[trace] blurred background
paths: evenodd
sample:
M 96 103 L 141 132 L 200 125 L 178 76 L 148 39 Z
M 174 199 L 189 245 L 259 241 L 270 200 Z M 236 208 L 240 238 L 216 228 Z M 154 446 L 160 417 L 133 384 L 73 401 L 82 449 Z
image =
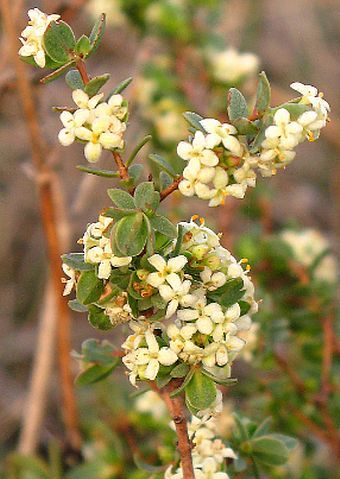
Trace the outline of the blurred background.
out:
M 188 134 L 181 113 L 187 110 L 196 111 L 202 115 L 226 118 L 226 91 L 231 86 L 238 86 L 251 100 L 256 92 L 256 78 L 259 71 L 265 70 L 272 84 L 272 104 L 280 104 L 295 96 L 289 85 L 293 81 L 313 84 L 323 92 L 331 107 L 331 121 L 316 144 L 305 143 L 299 147 L 293 164 L 273 178 L 261 180 L 255 194 L 249 193 L 244 203 L 234 199 L 228 200 L 224 208 L 207 210 L 205 202 L 173 195 L 166 205 L 170 217 L 176 221 L 198 213 L 205 216 L 208 224 L 224 233 L 224 244 L 245 255 L 259 242 L 258 234 L 276 235 L 289 226 L 299 231 L 311 228 L 319 233 L 310 237 L 311 249 L 330 248 L 332 259 L 324 268 L 332 285 L 332 305 L 335 297 L 336 258 L 340 243 L 340 162 L 339 97 L 340 67 L 338 56 L 340 41 L 340 4 L 338 0 L 209 0 L 203 1 L 159 0 L 111 0 L 26 2 L 13 0 L 18 38 L 26 23 L 26 10 L 35 6 L 48 13 L 61 13 L 64 20 L 70 23 L 77 34 L 88 33 L 101 11 L 107 13 L 107 30 L 99 51 L 87 62 L 91 76 L 107 72 L 112 75 L 107 91 L 130 75 L 134 80 L 124 94 L 130 102 L 130 118 L 127 136 L 127 152 L 131 151 L 137 139 L 151 132 L 154 140 L 139 157 L 148 168 L 148 153 L 157 152 L 177 164 L 176 144 Z M 52 313 L 54 305 L 46 291 L 48 269 L 35 183 L 35 172 L 31 165 L 30 146 L 12 62 L 5 35 L 1 41 L 0 95 L 1 99 L 0 138 L 1 147 L 0 180 L 2 239 L 0 246 L 1 275 L 0 406 L 1 456 L 5 457 L 17 444 L 37 341 L 39 317 Z M 105 189 L 112 184 L 112 180 L 88 176 L 76 169 L 76 165 L 85 163 L 80 145 L 74 144 L 66 149 L 57 142 L 57 133 L 61 127 L 58 113 L 51 106 L 72 106 L 70 91 L 63 79 L 46 86 L 38 84 L 43 72 L 27 67 L 43 134 L 47 144 L 47 159 L 55 174 L 55 198 L 57 202 L 59 234 L 65 251 L 80 251 L 77 241 L 82 235 L 88 222 L 95 222 L 99 210 L 109 204 Z M 303 422 L 287 427 L 287 432 L 303 437 L 304 450 L 301 455 L 310 454 L 310 462 L 301 459 L 297 469 L 276 477 L 325 478 L 334 466 L 327 443 L 309 437 L 308 426 Z M 42 447 L 53 437 L 61 438 L 57 365 L 50 372 L 46 414 L 39 441 Z M 81 314 L 72 313 L 72 347 L 79 352 L 83 340 L 90 337 L 108 337 L 115 344 L 120 333 L 112 332 L 108 335 L 94 331 Z M 82 417 L 87 417 L 88 408 L 99 408 L 101 394 L 96 388 L 77 392 Z M 273 413 L 268 406 L 261 399 L 255 404 L 243 405 L 246 412 Z M 248 362 L 236 366 L 241 381 L 247 381 L 253 372 Z M 311 416 L 310 404 L 303 400 L 295 406 Z M 111 168 L 111 157 L 103 154 L 100 167 Z M 242 386 L 231 399 L 242 406 Z M 267 297 L 265 280 L 258 278 L 263 298 Z M 259 260 L 254 253 L 254 280 Z M 315 329 L 321 349 L 322 330 Z M 266 359 L 269 373 L 277 367 Z M 262 395 L 257 386 L 253 385 L 252 393 Z M 290 249 L 284 261 L 290 260 L 294 253 Z M 79 367 L 74 359 L 72 366 L 76 375 Z M 285 418 L 276 418 L 276 424 L 285 424 Z M 272 319 L 282 320 L 271 309 Z M 312 417 L 323 430 L 327 427 Z M 294 237 L 292 249 L 300 240 Z M 126 477 L 117 475 L 92 477 Z M 316 363 L 323 360 L 317 355 Z

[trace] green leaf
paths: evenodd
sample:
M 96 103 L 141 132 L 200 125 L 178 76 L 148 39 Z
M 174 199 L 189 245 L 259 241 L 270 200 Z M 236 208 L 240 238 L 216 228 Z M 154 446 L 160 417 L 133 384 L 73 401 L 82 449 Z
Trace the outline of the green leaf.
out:
M 265 435 L 269 432 L 272 421 L 272 419 L 271 417 L 267 417 L 256 429 L 254 433 L 252 434 L 252 438 L 260 437 L 261 436 Z
M 232 123 L 236 120 L 243 117 L 247 118 L 248 114 L 248 108 L 246 100 L 242 94 L 238 89 L 234 88 L 230 88 L 228 94 L 228 114 L 229 118 Z
M 174 249 L 173 256 L 178 256 L 179 252 L 180 253 L 183 241 L 184 233 L 184 226 L 180 224 L 179 224 L 177 228 L 177 237 L 176 244 Z
M 90 34 L 89 39 L 91 46 L 91 50 L 89 54 L 90 54 L 94 53 L 97 49 L 100 43 L 105 31 L 106 19 L 106 14 L 102 13 L 94 25 Z
M 235 413 L 233 413 L 233 418 L 234 416 L 236 426 L 241 440 L 243 441 L 247 441 L 249 440 L 249 436 L 248 431 L 244 423 L 244 419 L 237 414 Z
M 194 409 L 201 410 L 207 409 L 214 402 L 216 398 L 216 387 L 213 380 L 204 375 L 200 370 L 196 370 L 193 376 L 188 384 L 185 389 L 186 400 Z
M 248 302 L 244 301 L 239 301 L 240 311 L 241 309 L 240 315 L 242 316 L 248 313 L 249 310 L 251 306 Z
M 152 139 L 152 136 L 151 135 L 147 135 L 138 143 L 131 153 L 129 157 L 126 162 L 126 166 L 130 166 L 138 154 L 139 152 L 144 146 L 146 144 Z
M 80 303 L 75 299 L 68 301 L 68 306 L 69 306 L 71 310 L 78 312 L 87 312 L 88 310 L 88 308 L 84 305 Z
M 121 189 L 114 188 L 112 189 L 108 189 L 107 191 L 108 195 L 110 198 L 118 208 L 127 209 L 135 209 L 136 206 L 133 198 L 130 194 L 125 191 Z
M 140 212 L 125 217 L 118 221 L 112 231 L 112 235 L 114 236 L 113 247 L 114 251 L 116 246 L 122 256 L 137 256 L 143 251 L 147 238 L 147 226 L 144 220 L 144 215 Z
M 188 364 L 184 363 L 180 363 L 171 370 L 170 375 L 173 378 L 181 378 L 185 377 L 188 373 L 189 372 L 189 368 Z
M 153 153 L 149 155 L 149 159 L 163 171 L 167 173 L 173 178 L 177 175 L 171 164 L 167 161 L 161 156 Z
M 162 191 L 168 187 L 172 182 L 172 178 L 167 172 L 163 171 L 161 171 L 159 175 L 159 183 L 160 191 Z
M 155 192 L 153 182 L 143 182 L 137 186 L 134 194 L 134 198 L 137 209 L 138 208 L 145 211 L 150 210 L 155 210 L 159 203 L 159 193 Z
M 82 253 L 68 253 L 70 254 L 65 254 L 61 256 L 63 263 L 77 271 L 90 271 L 94 269 L 94 265 L 90 264 L 84 262 L 84 254 Z
M 76 44 L 76 52 L 83 56 L 84 57 L 88 56 L 87 55 L 91 50 L 91 45 L 90 40 L 87 36 L 83 34 L 78 40 Z
M 140 178 L 144 170 L 144 166 L 141 164 L 134 164 L 129 167 L 128 170 L 129 177 L 132 178 L 133 182 L 134 186 Z
M 151 256 L 154 254 L 155 250 L 155 233 L 152 227 L 151 226 L 150 220 L 148 216 L 144 214 L 144 221 L 146 225 L 147 229 L 147 234 L 146 251 L 147 255 Z
M 246 135 L 253 136 L 257 134 L 259 130 L 257 126 L 252 122 L 246 118 L 241 117 L 233 121 L 233 124 L 241 135 Z
M 118 94 L 125 90 L 132 81 L 133 79 L 132 77 L 128 77 L 128 78 L 119 83 L 109 94 L 107 100 L 109 100 L 113 95 Z
M 94 302 L 99 299 L 103 292 L 104 287 L 103 285 L 103 281 L 97 278 L 95 271 L 83 271 L 80 276 L 77 285 L 77 300 L 81 303 L 86 305 Z
M 134 454 L 133 455 L 133 459 L 136 466 L 141 470 L 145 471 L 150 474 L 158 474 L 164 472 L 167 467 L 168 466 L 156 466 L 146 463 L 140 459 L 137 453 L 136 453 Z
M 203 117 L 198 114 L 194 112 L 186 111 L 188 112 L 183 113 L 183 116 L 188 123 L 196 130 L 199 130 L 205 133 L 206 133 L 203 127 L 200 123 L 201 120 L 203 120 Z
M 278 110 L 282 108 L 287 110 L 290 114 L 292 120 L 295 120 L 303 113 L 310 110 L 310 108 L 308 105 L 293 103 L 288 102 L 282 104 L 277 107 L 269 109 L 271 110 L 269 111 L 273 114 Z
M 103 170 L 90 167 L 82 166 L 84 165 L 77 165 L 77 169 L 83 172 L 94 175 L 107 178 L 114 178 L 119 177 L 119 173 L 115 171 L 111 170 Z
M 43 39 L 44 48 L 46 52 L 52 60 L 56 61 L 57 63 L 64 64 L 68 62 L 73 58 L 73 53 L 75 48 L 76 42 L 74 34 L 71 28 L 68 24 L 63 21 L 57 21 L 59 22 L 52 21 L 48 26 L 44 34 Z
M 71 60 L 70 61 L 59 68 L 55 70 L 50 74 L 46 76 L 41 79 L 40 80 L 41 83 L 46 84 L 51 82 L 58 78 L 60 76 L 69 68 L 75 63 L 73 62 L 75 61 Z
M 177 234 L 177 230 L 173 223 L 165 217 L 160 215 L 155 214 L 155 215 L 150 218 L 150 222 L 153 229 L 171 239 L 172 239 L 176 238 Z
M 109 330 L 113 328 L 113 326 L 109 318 L 105 313 L 103 309 L 98 307 L 94 305 L 90 305 L 89 308 L 89 312 L 88 319 L 90 323 L 94 328 L 105 331 Z
M 223 286 L 219 288 L 214 291 L 208 293 L 208 297 L 213 300 L 217 302 L 223 306 L 228 307 L 236 303 L 244 296 L 244 292 L 243 288 L 244 284 L 242 278 L 236 278 L 227 281 Z
M 195 369 L 193 368 L 191 369 L 190 369 L 181 385 L 170 393 L 170 397 L 174 397 L 178 395 L 183 391 L 184 391 L 187 386 L 191 380 L 195 372 Z
M 83 386 L 95 383 L 100 381 L 104 379 L 110 375 L 114 369 L 118 364 L 119 360 L 120 359 L 116 358 L 116 364 L 106 365 L 100 365 L 96 364 L 88 368 L 84 371 L 80 373 L 77 377 L 75 381 L 76 385 Z
M 110 74 L 107 73 L 102 75 L 94 77 L 85 85 L 85 92 L 91 97 L 97 94 L 101 88 L 105 85 L 110 78 Z
M 253 439 L 250 441 L 251 447 L 251 455 L 256 461 L 266 465 L 273 466 L 277 466 L 285 464 L 288 460 L 289 452 L 285 444 L 281 441 L 269 435 Z
M 227 385 L 234 385 L 237 383 L 237 379 L 231 378 L 230 377 L 230 366 L 228 366 L 224 368 L 215 367 L 202 369 L 202 373 L 211 379 L 218 384 Z
M 110 217 L 116 220 L 120 220 L 122 218 L 131 214 L 137 213 L 135 209 L 129 209 L 111 208 L 107 208 L 101 213 L 105 216 Z
M 259 80 L 258 84 L 256 100 L 255 106 L 255 110 L 262 115 L 265 111 L 269 108 L 271 99 L 271 89 L 270 84 L 266 75 L 264 71 L 262 71 L 259 76 Z
M 80 89 L 84 90 L 84 84 L 80 74 L 78 70 L 73 69 L 68 72 L 65 77 L 65 81 L 68 86 L 73 90 Z
M 114 346 L 106 340 L 102 341 L 95 339 L 86 339 L 82 344 L 82 348 L 81 352 L 83 361 L 104 364 L 111 364 L 112 362 L 116 362 L 116 358 L 113 356 Z
M 270 436 L 284 443 L 288 450 L 291 451 L 298 445 L 298 440 L 292 437 L 288 436 L 278 433 L 271 433 Z

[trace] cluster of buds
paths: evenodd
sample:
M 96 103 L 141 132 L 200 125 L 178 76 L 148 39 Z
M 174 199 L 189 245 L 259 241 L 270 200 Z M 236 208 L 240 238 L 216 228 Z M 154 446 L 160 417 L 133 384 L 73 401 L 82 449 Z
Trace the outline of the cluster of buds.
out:
M 259 147 L 254 150 L 254 135 L 250 133 L 249 138 L 244 133 L 240 134 L 236 126 L 228 123 L 221 123 L 215 119 L 203 119 L 199 121 L 200 127 L 188 141 L 182 141 L 178 144 L 177 151 L 178 155 L 188 163 L 183 172 L 183 179 L 179 185 L 179 189 L 184 196 L 197 196 L 202 199 L 209 201 L 209 206 L 217 206 L 223 204 L 226 196 L 233 196 L 237 198 L 243 198 L 249 185 L 254 188 L 256 182 L 257 170 L 265 177 L 274 175 L 278 170 L 285 167 L 294 159 L 296 146 L 306 140 L 313 141 L 319 137 L 320 131 L 326 124 L 330 107 L 314 87 L 293 82 L 292 88 L 300 92 L 303 96 L 287 106 L 276 109 L 268 117 L 271 124 L 267 125 L 262 121 L 262 130 L 258 130 L 257 139 L 262 132 L 264 137 Z M 304 111 L 293 120 L 289 110 L 294 106 Z M 258 129 L 258 123 L 252 126 Z
M 72 92 L 73 99 L 78 108 L 74 112 L 64 111 L 60 114 L 60 119 L 64 127 L 59 132 L 58 139 L 63 146 L 69 146 L 76 140 L 80 141 L 85 143 L 84 152 L 85 157 L 89 162 L 93 163 L 98 161 L 101 155 L 103 149 L 109 150 L 120 149 L 124 148 L 124 142 L 123 135 L 126 129 L 127 113 L 127 103 L 120 94 L 113 95 L 106 101 L 102 101 L 104 94 L 100 93 L 90 98 L 83 90 L 79 89 Z

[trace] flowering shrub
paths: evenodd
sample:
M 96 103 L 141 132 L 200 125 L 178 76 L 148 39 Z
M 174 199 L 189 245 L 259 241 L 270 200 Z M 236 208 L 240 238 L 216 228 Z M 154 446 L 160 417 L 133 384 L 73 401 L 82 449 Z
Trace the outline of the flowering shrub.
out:
M 52 81 L 66 71 L 66 82 L 73 91 L 72 98 L 77 107 L 63 108 L 60 117 L 63 126 L 57 138 L 65 148 L 76 141 L 84 145 L 84 156 L 90 164 L 97 162 L 105 150 L 111 152 L 117 169 L 111 171 L 81 166 L 82 170 L 94 175 L 120 179 L 119 188 L 108 188 L 108 196 L 113 204 L 102 210 L 96 222 L 88 225 L 81 241 L 83 252 L 63 255 L 63 268 L 66 274 L 64 295 L 69 295 L 74 288 L 77 296 L 68 303 L 75 311 L 86 312 L 92 326 L 105 331 L 126 323 L 131 331 L 118 350 L 109 343 L 85 342 L 79 356 L 84 369 L 76 380 L 80 384 L 93 383 L 109 375 L 122 362 L 127 368 L 130 381 L 135 387 L 144 384 L 165 401 L 177 434 L 179 456 L 159 474 L 168 479 L 228 479 L 226 459 L 233 463 L 232 475 L 252 465 L 255 477 L 259 477 L 257 468 L 285 464 L 293 442 L 285 436 L 268 434 L 268 424 L 257 425 L 246 419 L 236 417 L 237 431 L 232 441 L 235 451 L 216 437 L 216 419 L 210 419 L 222 411 L 222 392 L 216 385 L 229 386 L 237 381 L 231 378 L 233 361 L 244 348 L 252 317 L 258 308 L 247 258 L 237 260 L 221 243 L 221 236 L 206 226 L 203 219 L 196 215 L 188 222 L 173 223 L 161 212 L 161 202 L 177 189 L 185 196 L 196 196 L 209 201 L 209 206 L 221 206 L 227 196 L 244 197 L 248 186 L 255 186 L 257 172 L 268 177 L 289 164 L 295 156 L 295 147 L 306 139 L 315 141 L 328 118 L 329 106 L 314 87 L 297 83 L 290 85 L 302 95 L 277 107 L 270 106 L 271 88 L 264 71 L 260 74 L 255 104 L 250 107 L 241 92 L 235 88 L 228 89 L 228 123 L 187 112 L 184 116 L 189 124 L 189 139 L 178 143 L 177 154 L 187 164 L 180 170 L 155 153 L 151 158 L 160 173 L 156 179 L 150 175 L 144 182 L 142 165 L 133 163 L 148 137 L 137 144 L 129 158 L 123 159 L 125 144 L 124 133 L 128 123 L 128 104 L 121 94 L 132 79 L 126 79 L 105 98 L 100 89 L 111 79 L 109 73 L 91 78 L 86 69 L 86 58 L 96 50 L 104 33 L 105 15 L 100 16 L 89 36 L 83 35 L 77 40 L 70 26 L 54 15 L 47 16 L 37 9 L 28 12 L 33 24 L 22 32 L 23 45 L 19 53 L 24 60 L 41 67 L 45 65 L 55 69 L 42 82 Z M 154 4 L 149 10 L 149 19 L 163 19 L 162 10 Z M 240 78 L 248 72 L 246 68 L 238 74 Z M 187 411 L 193 416 L 188 422 Z

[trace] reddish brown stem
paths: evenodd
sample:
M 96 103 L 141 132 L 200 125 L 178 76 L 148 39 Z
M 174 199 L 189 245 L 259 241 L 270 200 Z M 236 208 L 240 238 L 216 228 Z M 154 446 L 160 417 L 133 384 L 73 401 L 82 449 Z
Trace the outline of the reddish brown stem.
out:
M 333 322 L 333 318 L 332 314 L 328 314 L 322 321 L 322 325 L 324 338 L 323 351 L 322 374 L 322 394 L 326 397 L 328 396 L 331 390 L 330 378 L 333 356 L 334 339 Z
M 183 479 L 195 479 L 191 452 L 192 448 L 192 444 L 188 436 L 187 421 L 185 413 L 185 408 L 183 396 L 182 394 L 172 398 L 170 395 L 173 390 L 177 389 L 180 385 L 177 380 L 172 380 L 168 385 L 161 389 L 158 389 L 154 383 L 150 384 L 152 388 L 161 395 L 174 422 L 178 441 L 177 447 L 180 455 L 183 475 Z
M 119 153 L 114 151 L 113 154 L 114 159 L 117 166 L 120 177 L 123 180 L 129 180 L 129 177 L 128 170 L 122 159 L 120 154 Z
M 89 84 L 90 79 L 87 72 L 86 66 L 83 60 L 82 59 L 78 59 L 76 63 L 76 66 L 80 74 L 84 84 L 85 86 L 88 82 Z
M 31 86 L 27 77 L 26 70 L 17 53 L 18 46 L 16 29 L 9 0 L 1 0 L 1 7 L 5 30 L 8 38 L 13 58 L 17 79 L 18 92 L 20 96 L 31 144 L 32 160 L 36 171 L 37 185 L 43 226 L 47 247 L 47 251 L 51 273 L 52 282 L 56 296 L 58 318 L 57 333 L 59 366 L 63 406 L 63 413 L 67 437 L 70 444 L 75 448 L 79 448 L 81 442 L 78 424 L 78 418 L 73 386 L 73 381 L 70 364 L 70 317 L 68 307 L 63 295 L 63 287 L 61 281 L 62 274 L 60 256 L 61 251 L 56 221 L 56 209 L 53 197 L 53 177 L 48 166 L 45 161 L 45 152 L 31 90 Z
M 160 197 L 161 201 L 162 201 L 176 190 L 178 189 L 178 186 L 181 181 L 182 181 L 183 177 L 182 175 L 174 179 L 174 180 L 169 186 L 162 191 L 161 190 Z

